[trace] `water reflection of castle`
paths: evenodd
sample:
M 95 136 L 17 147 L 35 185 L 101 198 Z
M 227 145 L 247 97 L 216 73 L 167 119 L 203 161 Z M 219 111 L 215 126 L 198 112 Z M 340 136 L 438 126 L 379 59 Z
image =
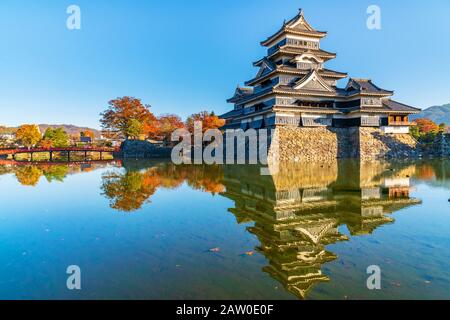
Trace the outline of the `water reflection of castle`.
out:
M 372 233 L 378 227 L 395 221 L 389 214 L 421 201 L 409 198 L 410 184 L 409 178 L 414 172 L 414 166 L 389 169 L 386 164 L 378 163 L 335 162 L 326 164 L 303 164 L 282 167 L 279 173 L 272 176 L 260 176 L 257 167 L 224 167 L 224 184 L 227 191 L 221 194 L 235 201 L 235 207 L 228 210 L 236 216 L 238 223 L 254 221 L 254 226 L 248 228 L 249 232 L 257 236 L 261 245 L 256 249 L 268 259 L 269 263 L 263 270 L 282 283 L 286 289 L 300 298 L 305 298 L 315 283 L 330 280 L 321 270 L 323 264 L 337 259 L 336 255 L 326 250 L 326 245 L 348 240 L 347 236 L 338 231 L 339 226 L 346 225 L 352 236 Z

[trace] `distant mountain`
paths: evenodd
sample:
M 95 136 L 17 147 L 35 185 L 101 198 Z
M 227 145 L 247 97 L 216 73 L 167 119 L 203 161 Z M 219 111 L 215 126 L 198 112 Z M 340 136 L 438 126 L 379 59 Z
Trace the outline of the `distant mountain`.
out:
M 55 125 L 51 124 L 41 124 L 37 125 L 39 126 L 41 132 L 44 133 L 46 129 L 50 127 L 53 128 L 63 128 L 63 130 L 67 132 L 67 134 L 71 135 L 75 135 L 80 133 L 82 131 L 88 131 L 86 130 L 92 131 L 97 138 L 101 136 L 101 132 L 98 130 L 87 127 L 81 127 L 69 124 L 59 124 Z
M 450 126 L 450 104 L 446 104 L 446 105 L 439 106 L 435 106 L 428 108 L 424 110 L 420 113 L 416 115 L 413 115 L 410 117 L 412 121 L 413 120 L 420 118 L 426 118 L 432 120 L 436 123 L 438 124 L 445 123 Z
M 79 127 L 74 125 L 66 124 L 59 124 L 55 125 L 51 124 L 39 124 L 38 126 L 42 134 L 43 133 L 44 133 L 46 129 L 50 127 L 53 128 L 62 128 L 70 135 L 76 135 L 80 133 L 82 131 L 86 131 L 88 130 L 93 132 L 96 138 L 98 138 L 101 136 L 101 132 L 98 130 L 87 127 Z M 17 127 L 9 127 L 1 126 L 0 124 L 0 134 L 8 134 L 15 133 L 17 129 Z

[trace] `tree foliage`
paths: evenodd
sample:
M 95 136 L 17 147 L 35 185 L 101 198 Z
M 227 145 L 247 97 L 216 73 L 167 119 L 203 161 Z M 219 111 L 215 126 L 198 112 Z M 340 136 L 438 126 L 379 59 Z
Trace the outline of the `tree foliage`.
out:
M 81 131 L 80 133 L 80 137 L 88 137 L 92 139 L 90 140 L 94 140 L 95 136 L 94 132 L 90 130 L 84 130 L 86 131 Z
M 126 134 L 126 137 L 133 139 L 137 139 L 142 135 L 144 134 L 144 124 L 139 121 L 140 120 L 134 119 L 130 119 L 127 121 L 127 125 L 125 130 Z
M 447 124 L 442 124 L 438 125 L 433 121 L 429 119 L 425 118 L 415 119 L 413 126 L 411 126 L 410 131 L 411 135 L 419 141 L 425 143 L 431 143 L 435 140 L 436 136 L 439 132 L 445 132 L 447 129 Z
M 179 187 L 185 180 L 192 188 L 205 191 L 213 194 L 222 192 L 226 189 L 222 183 L 223 177 L 223 169 L 219 166 L 198 166 L 184 165 L 177 166 L 170 163 L 150 168 L 144 170 L 137 170 L 137 168 L 127 168 L 126 172 L 108 172 L 102 176 L 102 194 L 110 200 L 110 206 L 115 209 L 122 211 L 129 212 L 135 211 L 142 207 L 145 203 L 149 203 L 153 194 L 160 188 L 173 189 Z
M 225 121 L 214 114 L 214 112 L 203 111 L 198 113 L 193 114 L 187 118 L 186 123 L 186 128 L 187 128 L 189 132 L 193 133 L 194 131 L 194 122 L 198 121 L 202 123 L 202 132 L 205 132 L 206 130 L 213 129 L 217 129 L 221 127 L 225 124 Z
M 43 139 L 43 140 L 47 140 L 51 142 L 51 147 L 60 148 L 64 148 L 69 146 L 70 145 L 69 138 L 68 134 L 61 128 L 47 128 L 47 129 L 44 134 Z
M 124 97 L 115 99 L 110 101 L 107 110 L 101 113 L 101 124 L 104 130 L 112 133 L 116 133 L 123 138 L 136 138 L 140 133 L 150 136 L 156 132 L 157 125 L 155 116 L 150 111 L 150 106 L 142 104 L 141 100 L 133 97 L 124 96 Z M 136 133 L 142 131 L 138 134 Z
M 429 119 L 424 118 L 420 118 L 415 120 L 416 125 L 418 128 L 420 133 L 431 133 L 429 132 L 435 133 L 439 132 L 439 126 L 433 121 Z
M 39 143 L 39 145 L 40 147 L 45 149 L 49 149 L 53 147 L 53 144 L 52 140 L 48 139 L 42 139 Z
M 30 148 L 36 145 L 41 139 L 41 134 L 37 125 L 33 125 L 25 124 L 26 125 L 22 125 L 17 129 L 16 136 L 17 141 L 26 147 Z
M 184 127 L 184 124 L 179 116 L 172 114 L 167 114 L 158 117 L 158 138 L 159 138 L 167 142 L 171 141 L 171 137 L 172 133 L 176 130 Z
M 38 183 L 43 173 L 40 169 L 34 166 L 27 166 L 23 167 L 18 167 L 15 173 L 17 179 L 21 185 L 28 186 L 36 186 Z

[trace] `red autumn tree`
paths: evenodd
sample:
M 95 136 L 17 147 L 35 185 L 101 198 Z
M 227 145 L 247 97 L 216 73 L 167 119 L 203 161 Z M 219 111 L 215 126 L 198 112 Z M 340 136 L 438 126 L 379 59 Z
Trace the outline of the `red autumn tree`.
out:
M 184 124 L 179 116 L 172 114 L 165 114 L 167 115 L 162 115 L 158 117 L 158 135 L 162 140 L 166 141 L 170 141 L 172 133 L 176 130 L 184 127 Z
M 438 125 L 433 121 L 429 119 L 424 118 L 420 118 L 415 120 L 416 125 L 418 128 L 420 133 L 435 133 L 439 132 L 439 125 Z
M 189 131 L 189 132 L 193 133 L 194 131 L 194 122 L 199 121 L 202 123 L 202 132 L 204 132 L 209 129 L 217 129 L 221 127 L 225 124 L 225 120 L 221 119 L 212 112 L 202 111 L 203 112 L 193 114 L 189 116 L 186 122 L 186 126 Z
M 156 117 L 150 112 L 150 105 L 144 105 L 141 100 L 133 97 L 126 96 L 124 97 L 115 99 L 110 101 L 107 109 L 102 113 L 100 122 L 104 130 L 112 134 L 116 134 L 125 139 L 132 138 L 137 138 L 142 135 L 149 136 L 153 136 L 157 131 L 157 122 Z

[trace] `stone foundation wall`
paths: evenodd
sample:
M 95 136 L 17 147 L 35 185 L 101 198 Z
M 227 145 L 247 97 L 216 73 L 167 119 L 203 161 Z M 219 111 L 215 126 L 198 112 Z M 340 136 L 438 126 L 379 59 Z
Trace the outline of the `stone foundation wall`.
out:
M 279 126 L 274 129 L 274 138 L 278 140 L 278 156 L 274 156 L 276 149 L 272 143 L 269 148 L 269 162 L 276 160 L 280 162 L 310 162 L 318 160 L 332 160 L 338 158 L 359 158 L 367 160 L 391 158 L 395 159 L 416 158 L 422 156 L 422 148 L 410 134 L 386 134 L 377 128 L 362 128 L 358 127 L 348 128 L 308 127 L 299 127 Z M 171 158 L 171 148 L 158 147 L 146 141 L 129 141 L 122 143 L 121 152 L 117 156 L 125 158 Z M 440 156 L 450 156 L 450 135 L 442 135 L 433 146 L 433 155 Z M 246 147 L 246 155 L 248 155 L 249 144 L 247 140 Z
M 359 134 L 359 153 L 357 156 L 362 159 L 372 159 L 395 158 L 403 159 L 404 158 L 418 158 L 421 154 L 420 149 L 416 140 L 409 134 L 385 134 L 380 129 L 374 128 L 358 128 Z
M 122 158 L 136 158 L 138 159 L 143 158 L 170 158 L 172 148 L 156 146 L 151 143 L 147 141 L 135 140 L 127 140 L 122 143 L 119 153 L 115 154 L 115 157 Z
M 284 162 L 296 161 L 294 162 L 321 160 L 326 160 L 340 158 L 359 158 L 368 160 L 372 159 L 395 158 L 415 158 L 420 156 L 420 149 L 416 140 L 410 134 L 384 134 L 379 128 L 335 128 L 317 127 L 313 128 L 297 127 L 284 127 L 276 127 L 275 134 L 279 142 L 279 161 Z M 271 147 L 270 154 L 272 158 L 275 150 Z
M 348 134 L 346 129 L 328 128 L 323 127 L 315 128 L 293 127 L 277 127 L 275 130 L 275 138 L 278 139 L 279 160 L 282 162 L 288 162 L 293 161 L 298 162 L 305 161 L 312 161 L 318 159 L 334 159 L 345 156 L 348 152 L 349 147 L 347 143 L 341 143 L 348 140 Z

